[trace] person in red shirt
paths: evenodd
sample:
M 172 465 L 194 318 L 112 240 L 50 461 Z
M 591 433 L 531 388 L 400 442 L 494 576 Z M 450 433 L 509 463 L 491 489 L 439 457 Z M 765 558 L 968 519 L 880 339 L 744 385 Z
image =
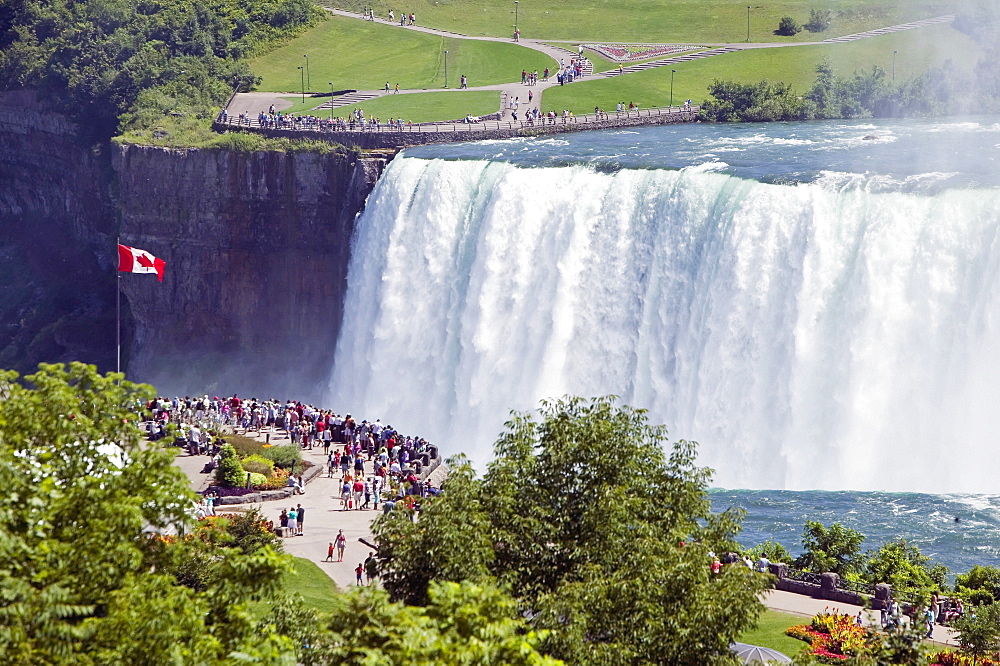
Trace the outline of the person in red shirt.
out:
M 359 563 L 355 570 L 356 576 L 356 586 L 363 586 L 363 581 L 362 577 L 364 572 L 364 569 L 362 563 Z

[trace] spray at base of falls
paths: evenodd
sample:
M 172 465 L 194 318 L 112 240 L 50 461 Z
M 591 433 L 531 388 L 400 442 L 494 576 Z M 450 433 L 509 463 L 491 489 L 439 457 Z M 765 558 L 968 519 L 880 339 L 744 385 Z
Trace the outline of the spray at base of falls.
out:
M 932 196 L 823 183 L 775 186 L 694 167 L 678 171 L 627 169 L 605 174 L 582 166 L 527 168 L 491 161 L 426 160 L 401 156 L 392 162 L 368 200 L 353 243 L 343 323 L 329 389 L 329 403 L 440 443 L 445 454 L 465 452 L 482 468 L 510 410 L 532 409 L 545 396 L 615 394 L 669 426 L 672 436 L 700 441 L 700 462 L 717 470 L 712 484 L 730 488 L 857 489 L 976 492 L 994 489 L 993 473 L 1000 459 L 993 416 L 1000 393 L 1000 338 L 997 334 L 1000 194 L 992 190 L 947 190 Z

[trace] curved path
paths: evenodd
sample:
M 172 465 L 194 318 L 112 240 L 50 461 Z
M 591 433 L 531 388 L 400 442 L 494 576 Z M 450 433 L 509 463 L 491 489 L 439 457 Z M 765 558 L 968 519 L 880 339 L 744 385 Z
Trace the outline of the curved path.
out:
M 631 64 L 622 68 L 603 72 L 591 78 L 608 78 L 749 49 L 779 48 L 849 42 L 929 26 L 954 22 L 955 14 L 950 14 L 815 42 L 711 44 L 712 48 L 662 59 Z M 244 113 L 255 115 L 271 106 L 280 111 L 293 105 L 286 97 L 295 95 L 295 92 L 253 92 L 236 94 L 227 107 L 230 116 Z M 522 115 L 532 108 L 540 106 L 544 90 L 558 84 L 554 77 L 546 81 L 539 80 L 535 85 L 529 86 L 516 82 L 505 84 L 470 87 L 466 90 L 490 91 L 495 89 L 501 93 L 501 118 L 508 116 L 506 100 L 513 98 L 527 99 L 529 90 L 534 94 L 531 105 L 522 103 L 520 110 Z M 466 35 L 422 26 L 401 26 L 397 23 L 376 17 L 373 22 L 439 36 L 480 41 L 511 43 L 509 38 Z M 313 110 L 327 110 L 355 104 L 386 95 L 385 90 L 368 90 L 349 93 L 319 104 Z M 518 44 L 545 54 L 553 59 L 556 70 L 560 61 L 576 56 L 578 52 L 532 39 L 521 39 Z M 400 94 L 432 92 L 459 92 L 457 88 L 399 90 Z M 338 9 L 323 8 L 333 15 L 364 20 L 362 15 Z M 585 70 L 585 77 L 577 82 L 586 82 L 592 71 Z M 704 45 L 690 44 L 693 49 Z

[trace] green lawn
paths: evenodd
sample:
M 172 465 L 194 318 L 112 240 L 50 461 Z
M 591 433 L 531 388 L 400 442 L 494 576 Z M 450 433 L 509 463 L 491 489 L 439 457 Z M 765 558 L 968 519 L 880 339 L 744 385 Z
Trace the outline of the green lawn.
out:
M 330 606 L 330 600 L 333 595 L 338 594 L 337 587 L 331 578 L 318 565 L 311 561 L 303 558 L 295 557 L 293 561 L 293 571 L 285 577 L 285 587 L 301 595 L 308 606 L 312 607 L 318 610 L 328 610 Z
M 621 41 L 659 43 L 744 42 L 747 37 L 747 5 L 751 5 L 750 18 L 750 41 L 815 41 L 953 12 L 961 0 L 908 0 L 904 3 L 885 0 L 827 0 L 822 3 L 803 0 L 778 0 L 766 3 L 737 3 L 730 0 L 632 0 L 627 3 L 609 0 L 580 0 L 571 3 L 540 0 L 525 0 L 517 3 L 517 22 L 523 38 L 590 41 Z M 510 36 L 515 22 L 515 3 L 492 0 L 410 0 L 402 7 L 391 0 L 319 0 L 320 4 L 359 12 L 365 7 L 374 7 L 377 16 L 385 18 L 390 8 L 415 13 L 418 24 L 471 35 Z M 788 15 L 801 23 L 808 22 L 811 8 L 825 8 L 833 11 L 833 23 L 827 31 L 817 35 L 804 30 L 794 37 L 780 37 L 773 34 L 781 18 Z
M 809 618 L 766 609 L 759 619 L 757 628 L 746 632 L 738 638 L 738 642 L 771 648 L 793 657 L 808 645 L 803 641 L 786 636 L 784 632 L 788 627 L 809 622 Z
M 454 92 L 436 92 L 400 95 L 390 95 L 352 106 L 336 109 L 334 114 L 346 117 L 354 108 L 359 107 L 369 116 L 373 115 L 379 119 L 398 118 L 413 122 L 422 122 L 463 119 L 466 115 L 481 116 L 495 113 L 500 109 L 499 91 L 456 91 Z
M 929 66 L 938 66 L 950 58 L 974 64 L 980 51 L 965 35 L 947 25 L 924 28 L 908 33 L 898 33 L 848 43 L 769 49 L 756 49 L 728 54 L 603 80 L 588 79 L 548 90 L 543 95 L 543 110 L 568 108 L 575 113 L 592 112 L 595 104 L 612 111 L 618 101 L 638 103 L 641 107 L 664 106 L 669 103 L 671 69 L 677 69 L 674 79 L 674 103 L 679 104 L 689 98 L 697 104 L 706 99 L 709 85 L 716 79 L 753 83 L 764 79 L 789 83 L 800 92 L 806 92 L 815 80 L 815 66 L 825 58 L 830 58 L 838 75 L 845 76 L 855 71 L 877 65 L 890 72 L 892 68 L 893 50 L 899 51 L 896 57 L 896 78 L 910 77 L 923 73 Z M 919 33 L 919 42 L 913 38 Z
M 410 30 L 341 17 L 332 17 L 288 44 L 254 61 L 251 65 L 252 70 L 264 79 L 258 90 L 292 92 L 300 91 L 303 72 L 297 68 L 305 65 L 308 54 L 310 88 L 315 92 L 329 92 L 331 82 L 335 90 L 350 89 L 367 90 L 382 89 L 386 83 L 408 89 L 443 88 L 445 83 L 445 51 L 448 51 L 448 85 L 458 88 L 460 75 L 467 74 L 470 86 L 492 85 L 511 82 L 518 78 L 522 68 L 543 70 L 554 62 L 544 54 L 513 44 L 440 37 Z

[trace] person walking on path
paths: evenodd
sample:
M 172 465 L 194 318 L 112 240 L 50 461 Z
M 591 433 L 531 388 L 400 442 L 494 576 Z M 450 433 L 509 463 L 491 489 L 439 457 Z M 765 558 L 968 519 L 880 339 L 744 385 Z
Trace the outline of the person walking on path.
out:
M 388 80 L 385 84 L 384 91 L 385 89 L 385 94 L 389 94 L 390 88 Z
M 364 570 L 362 563 L 358 563 L 358 564 L 355 570 L 356 576 L 356 586 L 362 586 L 363 582 L 362 577 Z
M 297 517 L 297 535 L 301 536 L 304 535 L 303 530 L 304 514 L 304 510 L 300 504 L 298 504 L 296 509 Z
M 399 84 L 397 83 L 396 82 L 394 90 L 394 94 L 398 94 L 399 92 Z
M 325 561 L 330 562 L 333 560 L 334 550 L 334 544 L 333 542 L 329 542 L 328 550 L 328 554 L 325 560 Z
M 463 74 L 461 77 L 461 84 L 460 88 L 462 89 L 466 89 L 468 87 L 467 83 L 467 79 L 466 75 Z
M 377 563 L 373 552 L 371 552 L 365 561 L 364 566 L 367 580 L 367 584 L 369 587 L 377 576 Z
M 335 542 L 338 554 L 338 562 L 342 562 L 344 553 L 346 546 L 346 538 L 341 528 L 338 532 Z

